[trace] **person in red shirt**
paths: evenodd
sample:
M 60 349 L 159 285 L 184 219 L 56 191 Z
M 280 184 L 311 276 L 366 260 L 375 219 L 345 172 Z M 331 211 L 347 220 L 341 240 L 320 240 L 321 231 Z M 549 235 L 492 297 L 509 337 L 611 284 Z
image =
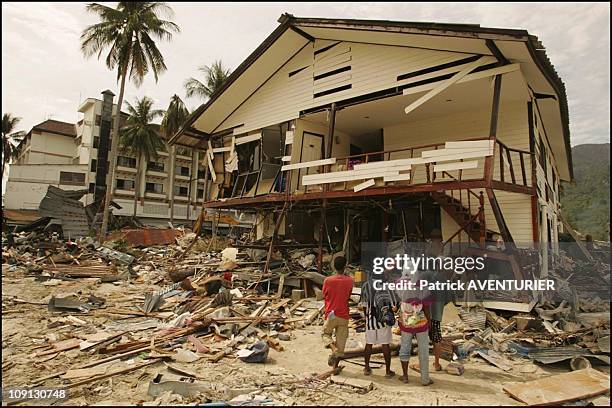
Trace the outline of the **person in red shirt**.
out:
M 345 347 L 348 337 L 349 307 L 348 303 L 353 289 L 353 278 L 345 274 L 346 260 L 343 256 L 336 256 L 333 261 L 333 266 L 336 272 L 335 275 L 327 277 L 324 282 L 322 291 L 325 303 L 325 322 L 323 328 L 322 338 L 326 348 L 330 348 L 332 352 L 332 357 L 340 357 L 344 352 Z M 333 368 L 338 369 L 339 360 L 335 358 Z M 335 331 L 335 343 L 332 337 Z

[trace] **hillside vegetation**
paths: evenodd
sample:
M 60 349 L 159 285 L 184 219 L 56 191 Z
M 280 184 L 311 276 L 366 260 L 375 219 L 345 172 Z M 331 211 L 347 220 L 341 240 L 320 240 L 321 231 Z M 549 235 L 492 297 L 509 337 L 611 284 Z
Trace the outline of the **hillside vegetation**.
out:
M 563 183 L 561 199 L 563 217 L 581 234 L 591 234 L 595 240 L 608 240 L 608 224 L 610 220 L 610 143 L 603 144 L 589 144 L 579 145 L 572 148 L 575 183 Z

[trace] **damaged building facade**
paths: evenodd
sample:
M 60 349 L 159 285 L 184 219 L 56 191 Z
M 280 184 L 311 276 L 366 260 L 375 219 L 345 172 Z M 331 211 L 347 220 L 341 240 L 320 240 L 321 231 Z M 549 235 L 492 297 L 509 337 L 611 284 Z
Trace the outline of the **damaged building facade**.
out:
M 305 18 L 283 14 L 278 28 L 236 69 L 222 89 L 193 113 L 170 142 L 205 150 L 205 210 L 233 209 L 257 214 L 257 237 L 272 237 L 273 242 L 283 236 L 303 243 L 318 244 L 319 253 L 344 251 L 351 262 L 358 262 L 362 242 L 403 240 L 413 242 L 428 240 L 433 231 L 441 231 L 444 246 L 451 253 L 470 250 L 508 263 L 515 277 L 523 279 L 527 268 L 535 278 L 546 277 L 550 250 L 556 251 L 560 227 L 559 182 L 573 180 L 566 91 L 538 39 L 523 30 L 485 28 L 476 25 Z M 507 252 L 486 249 L 502 240 Z M 534 249 L 535 260 L 520 250 Z M 528 261 L 537 267 L 525 268 Z
M 11 164 L 5 199 L 4 208 L 10 210 L 11 218 L 9 222 L 18 223 L 30 216 L 41 214 L 41 202 L 47 193 L 50 185 L 65 190 L 85 190 L 80 201 L 86 206 L 98 201 L 103 197 L 106 187 L 112 118 L 110 108 L 112 104 L 112 115 L 116 114 L 116 106 L 113 102 L 114 96 L 111 91 L 103 91 L 102 99 L 86 98 L 77 109 L 82 118 L 76 123 L 69 123 L 52 120 L 47 120 L 33 127 L 18 147 L 18 158 Z M 200 211 L 204 192 L 204 171 L 201 164 L 202 151 L 186 146 L 176 145 L 158 152 L 158 157 L 148 162 L 138 163 L 134 154 L 121 148 L 117 158 L 114 187 L 114 202 L 118 205 L 112 209 L 114 215 L 130 217 L 134 212 L 134 195 L 139 187 L 136 214 L 141 221 L 151 225 L 167 226 L 169 219 L 176 224 L 187 223 L 196 219 Z M 233 212 L 224 212 L 221 226 L 235 225 L 240 223 Z M 141 180 L 136 180 L 138 174 Z

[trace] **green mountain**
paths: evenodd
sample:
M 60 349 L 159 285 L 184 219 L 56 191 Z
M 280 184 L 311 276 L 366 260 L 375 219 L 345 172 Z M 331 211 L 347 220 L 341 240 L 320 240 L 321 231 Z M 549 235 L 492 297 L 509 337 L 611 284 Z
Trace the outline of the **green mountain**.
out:
M 610 143 L 603 144 L 585 144 L 572 147 L 572 152 L 574 171 L 574 183 L 563 183 L 561 199 L 562 215 L 574 229 L 583 234 L 591 234 L 595 240 L 608 240 L 608 225 L 610 221 Z

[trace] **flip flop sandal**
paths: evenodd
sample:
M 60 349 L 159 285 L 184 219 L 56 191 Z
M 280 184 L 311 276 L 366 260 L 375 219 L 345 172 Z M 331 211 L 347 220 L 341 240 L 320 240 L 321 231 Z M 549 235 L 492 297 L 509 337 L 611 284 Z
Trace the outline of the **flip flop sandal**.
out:
M 437 371 L 441 371 L 443 370 L 441 365 L 440 364 L 436 365 L 434 363 L 434 370 Z
M 415 364 L 411 365 L 408 367 L 415 371 L 419 373 L 420 373 L 420 366 L 419 366 Z
M 398 376 L 398 380 L 402 382 L 407 384 L 408 382 L 409 384 L 409 380 L 407 376 L 400 376 L 399 378 Z
M 369 368 L 364 368 L 363 373 L 364 375 L 368 376 L 372 374 L 372 370 Z
M 384 377 L 387 378 L 393 378 L 395 376 L 395 372 L 394 371 L 390 371 L 392 372 L 386 373 Z

